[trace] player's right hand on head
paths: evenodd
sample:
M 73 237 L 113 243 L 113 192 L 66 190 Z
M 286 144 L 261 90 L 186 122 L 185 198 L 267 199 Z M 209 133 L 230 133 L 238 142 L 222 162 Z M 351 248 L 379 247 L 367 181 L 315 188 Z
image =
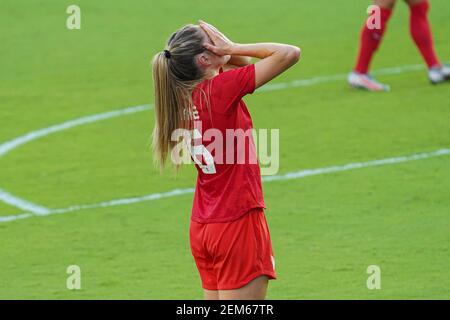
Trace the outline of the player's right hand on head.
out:
M 233 54 L 234 43 L 229 39 L 214 26 L 202 20 L 199 20 L 199 25 L 206 33 L 210 39 L 211 43 L 208 42 L 203 45 L 208 50 L 220 56 L 229 55 Z

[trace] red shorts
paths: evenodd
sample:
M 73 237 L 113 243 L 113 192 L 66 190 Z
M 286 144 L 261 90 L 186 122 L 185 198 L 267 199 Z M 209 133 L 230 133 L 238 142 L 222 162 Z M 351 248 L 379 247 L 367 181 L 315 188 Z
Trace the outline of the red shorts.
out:
M 203 288 L 209 290 L 228 290 L 241 288 L 259 276 L 266 275 L 270 279 L 276 279 L 275 265 L 269 231 L 263 208 L 252 210 L 237 220 L 225 223 L 212 223 L 204 224 L 192 221 L 190 227 L 190 236 L 191 250 L 201 278 Z

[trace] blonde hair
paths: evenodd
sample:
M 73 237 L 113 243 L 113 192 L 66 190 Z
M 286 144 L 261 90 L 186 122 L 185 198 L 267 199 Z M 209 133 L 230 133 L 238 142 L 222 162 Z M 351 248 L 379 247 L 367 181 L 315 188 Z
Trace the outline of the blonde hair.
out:
M 174 33 L 169 39 L 165 50 L 155 55 L 152 62 L 155 97 L 155 125 L 153 133 L 153 141 L 152 145 L 154 154 L 154 162 L 163 170 L 168 156 L 177 142 L 171 140 L 172 132 L 177 129 L 192 129 L 192 123 L 191 112 L 192 104 L 192 93 L 195 88 L 203 79 L 204 73 L 197 65 L 195 57 L 199 54 L 205 51 L 203 45 L 205 41 L 204 34 L 199 26 L 191 25 L 187 25 Z

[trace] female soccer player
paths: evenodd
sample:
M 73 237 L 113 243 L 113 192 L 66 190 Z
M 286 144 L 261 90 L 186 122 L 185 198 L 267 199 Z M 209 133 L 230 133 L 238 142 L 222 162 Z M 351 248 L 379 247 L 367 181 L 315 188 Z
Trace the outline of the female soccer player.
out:
M 374 4 L 379 6 L 381 10 L 381 24 L 380 29 L 370 29 L 365 23 L 361 33 L 359 54 L 356 65 L 352 73 L 349 74 L 348 81 L 351 86 L 372 91 L 389 91 L 389 86 L 381 83 L 369 76 L 368 71 L 374 54 L 380 44 L 393 10 L 396 0 L 374 0 Z M 413 39 L 428 67 L 428 74 L 430 82 L 434 84 L 440 83 L 450 79 L 450 68 L 442 64 L 437 57 L 434 49 L 431 28 L 428 20 L 429 0 L 405 0 L 410 9 L 410 32 Z
M 243 147 L 250 157 L 256 157 L 253 141 L 237 146 L 237 150 L 230 151 L 227 145 L 222 154 L 206 150 L 204 144 L 207 140 L 201 133 L 213 129 L 225 135 L 231 129 L 245 131 L 252 128 L 252 121 L 246 106 L 242 99 L 245 95 L 250 94 L 295 64 L 300 58 L 300 49 L 294 46 L 273 43 L 235 44 L 210 24 L 200 21 L 199 25 L 188 25 L 175 32 L 169 39 L 165 50 L 157 54 L 153 60 L 153 73 L 155 89 L 155 110 L 156 122 L 153 142 L 155 158 L 163 167 L 176 142 L 170 140 L 174 130 L 182 128 L 191 130 L 199 148 L 191 148 L 198 173 L 191 218 L 190 233 L 191 250 L 201 278 L 205 299 L 264 299 L 269 279 L 275 279 L 274 261 L 270 237 L 263 209 L 265 208 L 263 197 L 259 164 L 246 161 L 236 164 L 236 155 Z M 254 64 L 250 64 L 248 56 L 261 59 Z M 235 160 L 224 162 L 223 158 Z M 203 154 L 201 161 L 196 157 Z

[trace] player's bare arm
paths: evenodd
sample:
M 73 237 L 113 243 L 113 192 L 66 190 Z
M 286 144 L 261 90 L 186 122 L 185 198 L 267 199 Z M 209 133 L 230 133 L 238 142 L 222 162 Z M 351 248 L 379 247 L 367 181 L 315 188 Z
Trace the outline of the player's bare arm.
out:
M 220 56 L 230 55 L 233 56 L 247 56 L 262 59 L 255 64 L 255 74 L 256 88 L 259 88 L 279 75 L 288 69 L 299 61 L 301 53 L 300 48 L 291 45 L 274 43 L 240 44 L 234 43 L 229 39 L 215 27 L 201 20 L 200 25 L 210 38 L 212 43 L 205 43 L 205 48 L 214 53 Z

